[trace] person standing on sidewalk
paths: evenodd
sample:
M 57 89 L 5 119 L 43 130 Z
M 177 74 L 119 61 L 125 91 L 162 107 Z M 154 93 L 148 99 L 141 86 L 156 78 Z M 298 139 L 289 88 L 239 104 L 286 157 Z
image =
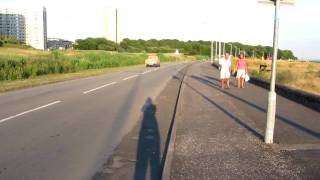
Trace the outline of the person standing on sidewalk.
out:
M 231 64 L 230 55 L 227 53 L 225 53 L 224 57 L 219 60 L 220 71 L 221 87 L 223 90 L 225 86 L 225 82 L 226 80 L 228 90 L 230 87 L 230 80 L 231 68 Z
M 239 59 L 237 59 L 236 63 L 237 77 L 236 75 L 237 81 L 237 87 L 240 88 L 244 88 L 244 85 L 245 77 L 247 73 L 247 63 L 243 53 L 241 53 Z

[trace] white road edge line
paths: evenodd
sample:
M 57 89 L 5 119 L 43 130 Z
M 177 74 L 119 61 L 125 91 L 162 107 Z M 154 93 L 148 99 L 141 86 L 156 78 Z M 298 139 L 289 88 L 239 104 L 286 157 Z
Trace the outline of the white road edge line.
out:
M 147 71 L 140 73 L 142 74 L 146 74 L 150 72 L 151 72 L 151 70 L 147 70 Z
M 105 87 L 108 86 L 118 83 L 116 82 L 111 82 L 113 83 L 109 83 L 98 87 L 87 91 L 84 91 L 83 94 L 86 94 L 91 92 Z
M 2 123 L 11 119 L 21 116 L 25 114 L 31 113 L 31 112 L 39 110 L 45 108 L 49 106 L 51 106 L 55 104 L 61 103 L 61 101 L 56 101 L 51 103 L 35 108 L 21 113 L 5 118 L 6 119 L 2 119 L 1 118 L 0 123 Z
M 137 77 L 139 75 L 135 74 L 137 75 L 133 75 L 123 79 L 124 80 L 126 80 Z

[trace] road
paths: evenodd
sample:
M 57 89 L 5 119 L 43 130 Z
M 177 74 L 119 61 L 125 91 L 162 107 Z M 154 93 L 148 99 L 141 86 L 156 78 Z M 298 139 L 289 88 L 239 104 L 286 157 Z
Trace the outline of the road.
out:
M 75 80 L 20 90 L 0 94 L 0 140 L 1 144 L 0 153 L 0 179 L 8 179 L 13 180 L 20 179 L 45 180 L 66 179 L 71 180 L 90 179 L 93 175 L 109 157 L 120 142 L 122 137 L 132 129 L 142 114 L 141 109 L 148 98 L 154 99 L 165 86 L 168 81 L 181 69 L 188 63 L 179 64 L 168 64 L 158 68 L 134 68 L 127 71 Z

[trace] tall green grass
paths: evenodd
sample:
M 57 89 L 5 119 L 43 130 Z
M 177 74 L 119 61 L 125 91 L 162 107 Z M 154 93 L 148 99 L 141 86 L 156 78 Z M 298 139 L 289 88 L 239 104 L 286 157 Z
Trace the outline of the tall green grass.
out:
M 198 59 L 194 56 L 178 55 L 171 54 L 167 53 L 167 54 L 158 53 L 157 55 L 161 63 L 164 62 L 173 62 L 182 61 L 191 60 L 195 60 Z
M 31 77 L 39 76 L 49 74 L 58 74 L 76 72 L 83 70 L 92 69 L 96 69 L 112 67 L 117 67 L 128 66 L 132 65 L 143 64 L 145 59 L 147 58 L 147 54 L 114 53 L 103 51 L 82 51 L 77 53 L 73 55 L 70 55 L 60 51 L 53 51 L 50 53 L 45 53 L 29 56 L 21 56 L 13 54 L 7 55 L 0 55 L 0 81 L 7 80 L 27 79 Z

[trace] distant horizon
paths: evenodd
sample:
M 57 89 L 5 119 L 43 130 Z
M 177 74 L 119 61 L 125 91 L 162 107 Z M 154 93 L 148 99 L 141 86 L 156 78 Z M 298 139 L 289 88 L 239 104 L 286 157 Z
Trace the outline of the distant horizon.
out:
M 21 6 L 24 4 L 35 6 L 42 6 L 46 7 L 47 13 L 48 37 L 57 37 L 70 40 L 81 39 L 88 37 L 103 37 L 103 30 L 104 24 L 102 14 L 103 7 L 113 8 L 117 7 L 123 10 L 122 26 L 123 36 L 132 39 L 178 39 L 183 41 L 190 40 L 218 40 L 230 42 L 239 42 L 244 44 L 270 46 L 272 47 L 273 35 L 273 29 L 274 9 L 272 5 L 260 4 L 255 0 L 245 0 L 241 1 L 229 0 L 193 0 L 187 1 L 177 0 L 173 1 L 167 0 L 138 0 L 134 1 L 124 0 L 111 0 L 107 1 L 99 0 L 84 0 L 80 1 L 72 0 L 67 1 L 61 0 L 52 1 L 46 0 L 2 0 L 1 4 L 8 3 Z M 317 8 L 320 7 L 320 1 L 314 0 L 305 1 L 297 0 L 294 6 L 281 5 L 280 18 L 279 48 L 292 50 L 295 56 L 301 59 L 320 59 L 320 32 L 320 22 L 320 13 Z M 72 7 L 72 13 L 69 12 Z
M 266 47 L 267 46 L 271 47 L 273 46 L 258 44 L 249 44 L 241 42 L 225 42 L 228 43 L 239 43 L 244 45 L 257 46 L 262 46 Z M 124 39 L 137 40 L 141 39 L 142 40 L 149 40 L 153 39 L 158 40 L 164 40 L 169 38 L 158 39 L 156 38 L 147 39 L 141 38 L 135 38 L 135 39 L 124 37 Z M 177 40 L 186 42 L 189 41 L 203 41 L 212 42 L 209 40 L 183 40 L 175 38 L 171 38 L 168 40 Z M 53 37 L 48 37 L 48 39 L 61 39 L 70 41 L 74 42 L 78 39 L 73 40 L 61 38 Z M 304 60 L 304 58 L 300 58 L 295 54 L 293 50 L 289 49 L 286 49 L 280 48 L 278 49 L 285 50 L 291 50 L 293 52 L 294 56 L 298 58 L 300 60 Z M 312 61 L 320 61 L 320 58 L 316 59 L 318 58 L 310 58 L 305 60 Z M 106 38 L 104 37 L 88 37 L 84 38 L 80 38 L 80 39 L 93 38 Z M 212 40 L 215 41 L 217 40 Z M 108 38 L 107 40 L 109 40 Z

